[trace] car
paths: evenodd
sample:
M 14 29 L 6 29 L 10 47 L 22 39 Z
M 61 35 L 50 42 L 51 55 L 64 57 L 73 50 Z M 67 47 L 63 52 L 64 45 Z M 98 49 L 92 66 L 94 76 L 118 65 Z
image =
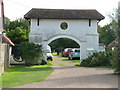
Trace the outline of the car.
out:
M 62 53 L 62 57 L 68 57 L 70 52 L 72 49 L 73 48 L 68 48 L 64 49 L 64 51 Z
M 53 59 L 53 55 L 51 53 L 51 48 L 48 44 L 47 47 L 47 60 L 51 60 L 52 62 Z
M 74 48 L 74 50 L 73 48 L 69 54 L 68 59 L 72 60 L 72 59 L 76 58 L 80 58 L 80 48 Z
M 105 46 L 103 45 L 99 45 L 99 52 L 104 52 L 105 50 Z

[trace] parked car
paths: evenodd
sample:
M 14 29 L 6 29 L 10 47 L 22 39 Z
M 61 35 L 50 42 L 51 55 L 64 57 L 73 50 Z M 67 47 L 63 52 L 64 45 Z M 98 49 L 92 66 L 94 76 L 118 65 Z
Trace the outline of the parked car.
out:
M 99 45 L 99 52 L 104 52 L 105 50 L 105 45 Z
M 72 59 L 76 58 L 80 58 L 80 49 L 78 48 L 74 48 L 74 50 L 73 48 L 69 54 L 68 59 L 72 60 Z
M 53 58 L 53 55 L 51 53 L 51 48 L 48 44 L 47 49 L 47 60 L 51 60 L 52 62 Z
M 62 57 L 68 57 L 70 52 L 71 52 L 72 48 L 68 48 L 64 49 L 64 51 L 62 53 Z

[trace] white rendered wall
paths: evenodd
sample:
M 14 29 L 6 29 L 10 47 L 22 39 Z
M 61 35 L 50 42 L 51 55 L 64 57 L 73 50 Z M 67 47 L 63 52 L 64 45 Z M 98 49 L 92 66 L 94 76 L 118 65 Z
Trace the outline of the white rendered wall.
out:
M 91 52 L 91 50 L 93 51 L 98 49 L 98 41 L 97 24 L 97 20 L 91 20 L 91 26 L 89 26 L 89 20 L 85 19 L 87 20 L 69 20 L 53 19 L 40 19 L 39 22 L 39 27 L 37 24 L 37 19 L 31 19 L 31 27 L 30 38 L 30 42 L 38 43 L 40 44 L 44 44 L 44 48 L 45 48 L 49 41 L 53 40 L 54 39 L 60 38 L 62 36 L 67 36 L 67 37 L 76 41 L 78 41 L 77 43 L 80 45 L 81 53 L 83 56 L 81 56 L 81 59 L 85 59 L 83 58 L 87 57 L 87 50 L 89 53 L 89 49 Z M 60 24 L 63 22 L 67 22 L 68 26 L 69 27 L 65 30 L 63 30 L 60 28 Z M 56 37 L 58 38 L 55 38 Z

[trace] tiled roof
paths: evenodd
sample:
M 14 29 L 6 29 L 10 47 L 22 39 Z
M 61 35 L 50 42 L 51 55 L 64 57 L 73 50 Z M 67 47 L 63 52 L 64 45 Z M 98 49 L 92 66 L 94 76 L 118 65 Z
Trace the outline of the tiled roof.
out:
M 120 38 L 117 38 L 111 42 L 108 46 L 108 47 L 117 46 L 119 45 Z
M 9 44 L 10 45 L 14 46 L 14 44 L 6 35 L 2 35 L 2 42 L 5 43 Z
M 93 9 L 91 10 L 92 9 L 88 10 L 81 9 L 83 10 L 79 10 L 75 9 L 77 10 L 71 9 L 42 9 L 34 8 L 32 9 L 27 13 L 24 15 L 24 18 L 28 19 L 33 18 L 48 19 L 94 19 L 101 20 L 105 18 L 104 16 L 97 11 Z

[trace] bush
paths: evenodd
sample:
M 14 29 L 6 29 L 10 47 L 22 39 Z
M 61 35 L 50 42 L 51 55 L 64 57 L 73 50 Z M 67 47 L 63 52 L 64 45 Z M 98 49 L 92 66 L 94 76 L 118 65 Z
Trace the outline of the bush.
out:
M 40 45 L 28 42 L 24 42 L 26 43 L 21 43 L 20 46 L 19 50 L 20 49 L 21 56 L 24 61 L 25 59 L 25 63 L 28 67 L 29 66 L 36 64 L 40 64 L 42 61 L 43 55 L 42 46 Z
M 101 52 L 95 52 L 86 59 L 81 62 L 81 66 L 93 67 L 100 66 L 112 66 L 112 67 L 114 70 L 114 72 L 120 74 L 120 57 L 119 59 L 120 55 L 120 51 L 118 50 L 113 51 L 109 50 L 111 51 Z
M 111 53 L 107 52 L 95 52 L 86 59 L 81 62 L 81 66 L 110 66 L 111 64 L 111 60 L 110 62 L 111 58 Z
M 20 43 L 28 41 L 29 35 L 29 30 L 23 29 L 22 27 L 18 27 L 14 30 L 11 30 L 7 32 L 7 35 L 10 39 L 10 41 L 11 39 L 13 43 L 20 44 Z
M 113 57 L 111 61 L 112 65 L 112 69 L 113 68 L 115 73 L 119 73 L 120 75 L 120 61 L 119 54 L 120 56 L 120 51 L 116 50 L 112 52 L 112 55 Z

